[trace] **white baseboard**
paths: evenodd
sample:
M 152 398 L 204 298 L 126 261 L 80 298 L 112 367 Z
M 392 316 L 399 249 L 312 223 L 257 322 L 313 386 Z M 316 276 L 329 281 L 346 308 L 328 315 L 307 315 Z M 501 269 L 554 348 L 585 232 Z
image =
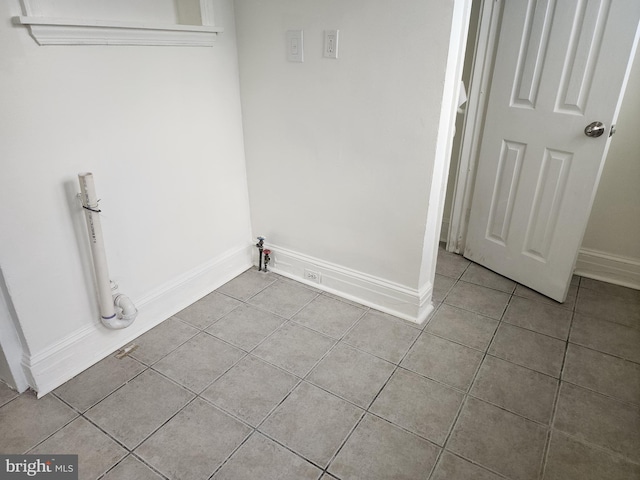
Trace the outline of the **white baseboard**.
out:
M 277 273 L 314 287 L 409 321 L 419 324 L 425 321 L 434 308 L 431 302 L 433 287 L 431 283 L 421 290 L 414 289 L 370 275 L 319 259 L 274 245 L 270 245 L 272 261 L 272 270 Z M 316 283 L 305 279 L 304 272 L 306 268 L 320 273 L 320 282 Z
M 173 279 L 150 292 L 142 298 L 133 299 L 139 312 L 135 321 L 130 327 L 120 330 L 108 330 L 97 321 L 71 334 L 42 351 L 23 357 L 22 363 L 30 384 L 40 397 L 48 393 L 110 354 L 128 344 L 137 337 L 211 292 L 252 266 L 252 246 L 246 246 L 239 249 L 229 251 L 212 260 Z
M 640 259 L 618 256 L 595 250 L 582 248 L 579 252 L 574 273 L 581 276 L 631 288 L 640 289 Z

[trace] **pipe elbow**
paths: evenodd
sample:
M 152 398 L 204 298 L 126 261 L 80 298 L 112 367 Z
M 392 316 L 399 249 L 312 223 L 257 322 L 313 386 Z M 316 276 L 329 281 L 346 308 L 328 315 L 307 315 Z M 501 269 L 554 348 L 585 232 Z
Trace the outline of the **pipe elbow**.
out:
M 102 323 L 108 328 L 113 329 L 122 329 L 127 327 L 132 324 L 138 314 L 138 310 L 130 299 L 126 295 L 118 294 L 113 297 L 113 302 L 117 311 L 117 315 L 108 319 L 102 319 Z

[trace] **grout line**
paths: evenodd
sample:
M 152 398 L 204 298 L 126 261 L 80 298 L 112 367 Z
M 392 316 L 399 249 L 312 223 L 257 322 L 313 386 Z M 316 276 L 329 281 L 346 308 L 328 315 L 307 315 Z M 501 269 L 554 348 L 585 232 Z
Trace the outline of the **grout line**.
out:
M 459 453 L 448 450 L 446 450 L 446 453 L 461 459 L 464 461 L 469 463 L 481 469 L 489 472 L 493 475 L 500 479 L 511 480 L 510 478 L 502 474 L 484 466 L 480 464 L 475 461 L 465 457 Z M 441 462 L 442 457 L 444 456 L 445 450 L 443 449 L 442 453 L 439 457 L 437 463 L 435 468 L 434 466 L 434 473 L 437 467 Z M 464 480 L 462 479 L 451 479 L 454 480 Z
M 602 392 L 586 386 L 570 381 L 562 380 L 562 383 L 576 387 L 587 391 L 602 397 L 604 397 L 617 403 L 619 403 L 638 410 L 640 411 L 640 400 L 637 404 L 624 399 L 614 396 L 611 394 Z
M 355 423 L 350 430 L 346 435 L 333 454 L 329 459 L 326 465 L 323 469 L 323 473 L 328 473 L 329 468 L 342 450 L 357 428 L 362 422 L 367 415 L 367 411 L 363 410 L 359 419 Z
M 367 415 L 374 415 L 379 418 L 382 418 L 370 411 L 370 409 L 386 386 L 394 376 L 400 364 L 415 344 L 422 333 L 421 331 L 411 343 L 402 357 L 397 364 L 390 362 L 388 362 L 395 366 L 392 372 L 369 403 L 366 409 L 363 410 L 363 413 L 360 419 L 353 427 L 344 439 L 341 444 L 327 464 L 324 470 L 325 473 L 344 447 L 351 437 L 356 429 Z M 366 314 L 363 314 L 359 321 L 355 323 L 352 329 L 363 320 Z M 407 430 L 385 419 L 382 419 L 397 427 L 405 431 Z M 347 333 L 339 340 L 341 341 L 346 337 Z M 346 346 L 350 344 L 345 342 Z
M 150 367 L 157 363 L 169 355 L 192 339 L 196 336 L 201 333 L 201 330 L 194 326 L 175 317 L 168 317 L 171 318 L 175 318 L 179 322 L 197 330 L 193 335 L 191 335 L 186 339 L 170 350 L 159 358 L 155 360 L 148 363 L 144 360 L 140 359 L 134 355 L 135 351 L 131 352 L 128 355 L 129 357 L 134 359 L 145 366 Z M 165 324 L 168 319 L 159 324 L 155 327 L 133 340 L 132 343 L 148 333 L 154 330 L 158 327 Z
M 228 463 L 235 453 L 239 451 L 242 446 L 247 443 L 250 438 L 257 432 L 252 426 L 252 431 L 232 450 L 220 464 L 214 470 L 208 478 L 210 479 L 214 477 L 220 469 L 221 470 L 224 466 L 224 465 Z
M 99 476 L 97 480 L 101 480 L 119 465 L 124 462 L 127 458 L 131 457 L 138 461 L 158 475 L 165 480 L 171 480 L 166 476 L 155 467 L 146 462 L 145 460 L 133 452 L 128 452 L 125 456 L 113 465 L 105 472 Z
M 55 392 L 51 392 L 55 397 L 64 402 L 81 415 L 83 415 L 91 409 L 97 405 L 117 391 L 119 390 L 151 368 L 151 367 L 141 363 L 144 368 L 139 372 L 132 376 L 127 380 L 123 383 L 119 385 L 112 390 L 106 395 L 93 403 L 90 406 L 83 410 L 79 409 L 63 398 L 59 394 Z
M 73 418 L 65 423 L 60 427 L 50 434 L 41 440 L 37 442 L 23 452 L 24 455 L 36 448 L 59 432 L 82 416 L 83 415 L 76 414 Z
M 131 451 L 130 456 L 132 457 L 139 461 L 144 465 L 151 469 L 151 470 L 159 475 L 164 479 L 169 480 L 169 477 L 167 476 L 159 470 L 154 466 L 148 462 L 143 458 L 136 453 Z
M 500 317 L 498 320 L 498 324 L 494 330 L 491 339 L 488 343 L 482 358 L 479 363 L 477 368 L 469 383 L 469 386 L 465 392 L 457 413 L 454 418 L 450 426 L 446 437 L 442 445 L 442 449 L 438 456 L 436 463 L 440 461 L 442 454 L 446 449 L 448 444 L 455 429 L 458 424 L 461 414 L 467 403 L 469 398 L 475 398 L 469 394 L 475 383 L 483 364 L 494 341 L 500 326 L 503 322 L 503 320 L 514 293 L 511 293 L 509 297 Z M 435 471 L 435 466 L 429 477 L 430 479 Z

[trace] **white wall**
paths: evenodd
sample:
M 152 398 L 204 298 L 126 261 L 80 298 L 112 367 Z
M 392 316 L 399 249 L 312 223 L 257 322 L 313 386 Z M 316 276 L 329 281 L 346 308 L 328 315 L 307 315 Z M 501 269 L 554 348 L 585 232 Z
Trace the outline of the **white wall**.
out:
M 640 288 L 640 134 L 640 59 L 636 56 L 617 122 L 617 132 L 613 137 L 583 242 L 581 256 L 578 265 L 581 273 Z
M 283 0 L 276 2 L 237 0 L 236 7 L 243 116 L 253 231 L 265 235 L 275 251 L 275 269 L 299 278 L 307 266 L 323 272 L 322 285 L 367 301 L 364 290 L 381 288 L 370 297 L 391 296 L 390 302 L 402 303 L 402 293 L 413 297 L 425 286 L 420 283 L 427 218 L 439 208 L 429 204 L 439 130 L 454 2 L 438 0 L 405 0 L 396 3 L 385 0 Z M 304 29 L 305 63 L 286 62 L 284 33 L 289 29 Z M 340 29 L 339 60 L 322 58 L 322 42 L 324 29 Z M 402 313 L 400 304 L 388 309 Z
M 250 226 L 242 131 L 233 7 L 230 0 L 215 0 L 216 22 L 226 29 L 213 48 L 91 46 L 38 46 L 24 27 L 11 25 L 10 17 L 21 14 L 18 0 L 0 2 L 0 158 L 3 164 L 0 179 L 0 264 L 25 342 L 25 363 L 32 386 L 42 394 L 250 266 Z M 74 194 L 79 191 L 76 174 L 82 171 L 93 171 L 103 212 L 102 219 L 111 276 L 137 305 L 141 312 L 133 327 L 119 332 L 108 331 L 96 323 L 98 316 L 83 215 Z

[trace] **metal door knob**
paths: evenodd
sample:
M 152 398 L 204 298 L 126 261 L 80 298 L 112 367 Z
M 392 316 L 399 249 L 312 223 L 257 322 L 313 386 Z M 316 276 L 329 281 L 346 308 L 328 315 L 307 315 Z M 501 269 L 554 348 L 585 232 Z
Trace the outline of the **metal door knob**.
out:
M 584 131 L 586 136 L 593 137 L 597 137 L 601 136 L 604 132 L 605 128 L 604 124 L 601 122 L 597 121 L 591 123 L 587 125 Z

